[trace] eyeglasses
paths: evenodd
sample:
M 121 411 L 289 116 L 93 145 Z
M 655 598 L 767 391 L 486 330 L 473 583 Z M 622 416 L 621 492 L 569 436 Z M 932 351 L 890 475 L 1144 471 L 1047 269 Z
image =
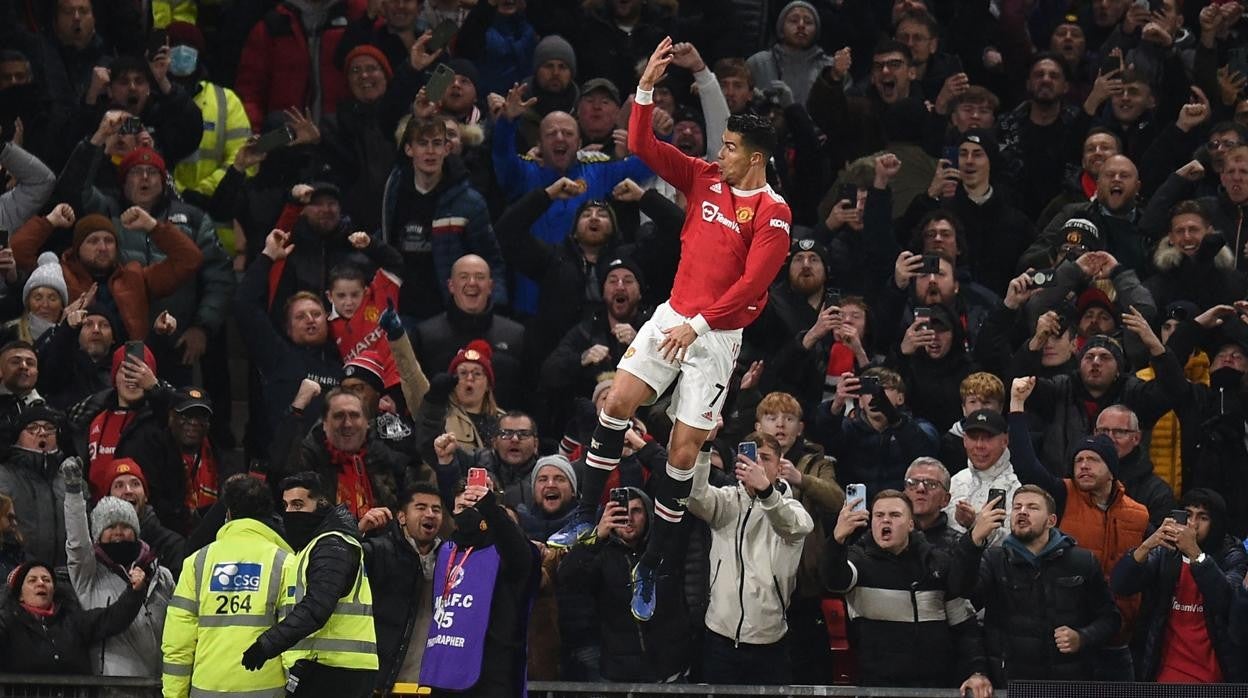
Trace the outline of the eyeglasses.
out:
M 25 431 L 33 435 L 50 435 L 58 433 L 58 429 L 55 425 L 44 423 L 31 423 L 24 428 Z
M 530 438 L 535 436 L 535 431 L 528 429 L 501 429 L 497 435 L 499 439 L 506 439 L 517 440 Z
M 471 370 L 467 371 L 457 371 L 457 377 L 462 380 L 479 380 L 485 378 L 485 372 L 478 370 Z
M 887 70 L 895 72 L 903 69 L 908 65 L 904 59 L 892 59 L 881 61 L 873 61 L 870 69 L 874 72 L 882 72 L 887 69 Z
M 1105 435 L 1110 436 L 1113 440 L 1126 438 L 1135 433 L 1139 433 L 1139 430 L 1120 428 L 1096 428 L 1094 432 L 1095 435 Z
M 904 481 L 906 489 L 940 490 L 945 488 L 944 484 L 940 480 L 924 478 L 906 478 Z
M 1209 150 L 1230 149 L 1239 146 L 1240 142 L 1237 140 L 1231 139 L 1210 139 L 1207 143 L 1207 147 Z

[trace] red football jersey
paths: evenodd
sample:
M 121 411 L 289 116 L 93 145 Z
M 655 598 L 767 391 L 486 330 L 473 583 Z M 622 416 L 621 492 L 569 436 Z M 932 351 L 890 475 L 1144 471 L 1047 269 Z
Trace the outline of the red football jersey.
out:
M 360 305 L 353 317 L 348 319 L 337 314 L 336 310 L 332 312 L 329 321 L 330 333 L 342 357 L 344 364 L 366 350 L 373 349 L 379 354 L 385 368 L 384 382 L 387 388 L 399 384 L 400 378 L 384 331 L 378 324 L 381 313 L 385 311 L 389 300 L 398 309 L 400 286 L 393 277 L 383 270 L 378 269 L 371 283 L 366 289 Z
M 791 212 L 786 202 L 767 185 L 751 191 L 738 190 L 722 180 L 717 165 L 689 156 L 655 138 L 651 125 L 653 106 L 651 95 L 640 93 L 630 115 L 629 149 L 657 174 L 685 195 L 689 203 L 681 235 L 681 255 L 669 303 L 681 315 L 692 318 L 700 315 L 711 329 L 730 330 L 744 328 L 756 319 L 767 303 L 767 290 L 789 254 Z

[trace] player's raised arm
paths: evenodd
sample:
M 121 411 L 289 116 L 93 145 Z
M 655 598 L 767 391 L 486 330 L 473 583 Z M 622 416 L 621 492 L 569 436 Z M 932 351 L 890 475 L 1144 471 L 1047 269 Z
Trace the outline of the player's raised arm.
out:
M 630 151 L 638 157 L 659 176 L 684 193 L 691 187 L 699 161 L 685 155 L 669 144 L 660 141 L 655 137 L 651 123 L 653 114 L 653 87 L 664 75 L 673 58 L 673 43 L 670 36 L 663 39 L 652 54 L 639 80 L 634 104 L 630 114 L 628 133 L 628 146 Z

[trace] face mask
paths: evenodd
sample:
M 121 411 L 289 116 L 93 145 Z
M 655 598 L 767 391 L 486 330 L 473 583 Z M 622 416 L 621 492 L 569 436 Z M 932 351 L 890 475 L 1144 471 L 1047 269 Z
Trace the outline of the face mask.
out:
M 141 551 L 141 542 L 137 541 L 118 541 L 98 544 L 101 550 L 115 563 L 127 567 L 133 564 L 138 557 Z
M 456 529 L 454 535 L 455 539 L 462 544 L 479 544 L 483 542 L 488 528 L 480 512 L 472 507 L 468 507 L 453 517 Z
M 198 53 L 197 49 L 184 45 L 179 45 L 170 48 L 170 73 L 175 76 L 180 77 L 185 77 L 191 75 L 195 70 L 197 65 Z
M 324 519 L 323 515 L 317 512 L 295 511 L 291 512 L 284 512 L 282 516 L 286 532 L 285 539 L 295 551 L 303 549 L 311 540 Z
M 1237 391 L 1243 378 L 1243 373 L 1231 367 L 1222 367 L 1210 373 L 1210 383 L 1212 387 L 1233 391 Z

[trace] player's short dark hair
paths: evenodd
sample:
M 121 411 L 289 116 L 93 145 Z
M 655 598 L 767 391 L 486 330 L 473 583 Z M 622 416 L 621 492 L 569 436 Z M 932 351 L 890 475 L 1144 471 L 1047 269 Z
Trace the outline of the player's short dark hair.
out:
M 273 496 L 268 486 L 259 479 L 246 473 L 238 473 L 228 478 L 222 489 L 222 502 L 232 519 L 252 519 L 263 520 L 268 518 L 273 514 L 274 508 Z
M 744 145 L 751 150 L 763 153 L 769 159 L 777 148 L 777 138 L 775 130 L 769 118 L 749 113 L 731 115 L 727 121 L 726 130 L 740 134 Z
M 328 276 L 330 288 L 336 282 L 341 280 L 348 281 L 356 281 L 367 288 L 368 280 L 364 270 L 353 264 L 339 264 L 331 268 Z
M 16 339 L 3 344 L 0 348 L 0 356 L 1 356 L 15 350 L 28 350 L 34 353 L 35 351 L 33 344 L 24 340 Z
M 876 56 L 891 53 L 898 53 L 902 54 L 908 67 L 914 65 L 913 55 L 909 47 L 905 44 L 890 38 L 886 38 L 878 42 L 875 46 L 872 55 Z
M 411 503 L 417 495 L 426 495 L 433 496 L 441 500 L 441 494 L 438 487 L 428 482 L 418 482 L 403 490 L 397 500 L 396 511 L 404 508 Z

